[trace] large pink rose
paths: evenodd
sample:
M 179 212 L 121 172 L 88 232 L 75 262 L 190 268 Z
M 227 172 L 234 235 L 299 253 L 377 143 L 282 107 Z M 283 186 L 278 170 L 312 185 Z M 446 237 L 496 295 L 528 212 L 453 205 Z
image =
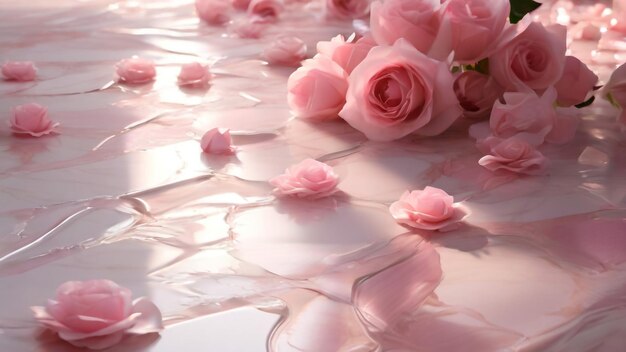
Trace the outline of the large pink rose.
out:
M 63 284 L 58 288 L 55 300 L 49 300 L 46 307 L 32 307 L 36 319 L 47 328 L 57 333 L 59 337 L 75 346 L 98 350 L 110 347 L 121 341 L 125 335 L 135 335 L 160 332 L 163 328 L 161 314 L 158 308 L 146 298 L 141 298 L 131 301 L 131 291 L 109 280 L 71 281 Z
M 444 58 L 453 51 L 455 61 L 468 64 L 477 62 L 491 54 L 498 43 L 508 18 L 510 10 L 509 0 L 449 0 L 443 4 L 440 28 L 432 50 L 435 57 Z
M 341 34 L 328 41 L 321 41 L 317 43 L 317 50 L 319 54 L 330 58 L 337 63 L 349 74 L 350 74 L 357 65 L 366 57 L 369 52 L 376 44 L 370 37 L 363 37 L 355 41 L 355 38 L 349 38 L 347 42 Z
M 116 73 L 119 81 L 131 84 L 137 84 L 146 83 L 154 80 L 156 73 L 154 63 L 152 60 L 135 57 L 127 59 L 123 59 L 116 64 Z
M 598 76 L 593 73 L 585 64 L 575 57 L 567 55 L 563 73 L 560 79 L 555 85 L 555 87 L 558 93 L 557 101 L 560 106 L 572 106 L 584 102 L 587 96 L 593 89 L 598 80 Z
M 466 215 L 459 207 L 454 205 L 453 197 L 441 189 L 427 186 L 424 190 L 406 191 L 399 200 L 391 204 L 390 211 L 393 217 L 400 223 L 414 228 L 426 230 L 440 230 L 440 231 L 453 229 L 458 222 Z
M 398 139 L 412 133 L 430 136 L 442 133 L 460 116 L 462 112 L 453 89 L 454 79 L 446 63 L 431 59 L 415 49 L 408 41 L 400 39 L 392 46 L 382 46 L 373 48 L 365 59 L 354 70 L 350 76 L 346 103 L 339 115 L 352 126 L 362 132 L 371 140 L 387 141 Z
M 274 193 L 279 196 L 291 196 L 301 198 L 320 198 L 328 196 L 339 191 L 336 187 L 339 182 L 339 179 L 330 166 L 313 159 L 305 159 L 305 160 L 287 169 L 284 174 L 278 176 L 270 180 L 270 184 L 276 187 Z
M 569 115 L 568 110 L 555 110 L 554 105 L 556 98 L 556 90 L 551 87 L 540 97 L 532 92 L 525 93 L 515 92 L 504 93 L 504 102 L 497 101 L 493 107 L 489 122 L 492 134 L 497 137 L 507 138 L 519 135 L 536 145 L 540 145 L 545 140 L 552 143 L 564 143 L 573 138 L 578 122 L 577 117 Z
M 479 142 L 479 148 L 488 154 L 479 160 L 479 164 L 491 171 L 505 170 L 509 172 L 532 175 L 537 175 L 545 173 L 548 163 L 548 161 L 543 154 L 536 150 L 534 146 L 523 138 L 516 136 L 507 139 L 503 139 L 496 137 L 491 137 Z
M 28 61 L 12 61 L 4 63 L 1 67 L 1 72 L 4 78 L 4 79 L 12 81 L 22 81 L 20 82 L 32 81 L 36 79 L 37 71 L 36 67 L 32 62 Z
M 611 103 L 616 106 L 621 107 L 622 111 L 621 117 L 620 119 L 624 122 L 626 122 L 626 64 L 623 64 L 614 71 L 611 76 L 609 80 L 603 89 L 604 94 Z
M 566 27 L 559 25 L 553 25 L 546 27 L 537 22 L 532 22 L 524 31 L 489 58 L 490 72 L 500 85 L 508 90 L 521 91 L 526 91 L 530 89 L 541 91 L 556 83 L 562 76 L 565 62 L 566 40 Z
M 347 19 L 360 18 L 365 17 L 369 13 L 370 7 L 370 0 L 324 0 L 325 4 L 326 12 L 329 17 L 333 17 L 343 19 Z
M 33 103 L 19 105 L 13 108 L 9 123 L 11 130 L 14 134 L 26 134 L 35 137 L 40 137 L 54 132 L 59 123 L 55 123 L 49 119 L 47 109 L 40 105 Z
M 381 45 L 391 45 L 401 38 L 409 41 L 415 48 L 424 53 L 428 53 L 438 33 L 439 25 L 439 15 L 438 11 L 441 5 L 439 0 L 387 0 L 383 2 L 379 0 L 372 3 L 371 8 L 370 23 L 372 36 L 377 43 Z
M 503 93 L 503 89 L 499 85 L 492 77 L 483 74 L 476 71 L 466 71 L 459 75 L 454 82 L 454 90 L 460 104 L 464 111 L 464 116 L 477 119 L 489 117 L 493 105 Z
M 293 112 L 302 118 L 318 119 L 332 119 L 337 118 L 339 112 L 345 104 L 346 94 L 348 87 L 347 74 L 337 63 L 326 57 L 317 55 L 315 58 L 304 61 L 302 67 L 299 68 L 289 77 L 287 86 L 288 90 L 288 103 Z

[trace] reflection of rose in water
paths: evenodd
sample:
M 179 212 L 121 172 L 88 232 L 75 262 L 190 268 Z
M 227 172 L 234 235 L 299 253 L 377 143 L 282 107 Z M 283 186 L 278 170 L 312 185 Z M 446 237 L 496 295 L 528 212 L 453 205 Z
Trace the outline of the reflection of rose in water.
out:
M 288 215 L 292 219 L 299 224 L 305 224 L 318 221 L 331 213 L 335 212 L 339 206 L 338 202 L 342 197 L 339 195 L 330 197 L 315 199 L 281 198 L 277 199 L 275 206 L 276 209 L 279 213 Z
M 18 157 L 23 165 L 32 163 L 32 159 L 38 154 L 48 152 L 52 144 L 58 144 L 58 141 L 55 136 L 46 136 L 38 138 L 32 138 L 29 136 L 13 135 L 11 137 L 8 152 Z

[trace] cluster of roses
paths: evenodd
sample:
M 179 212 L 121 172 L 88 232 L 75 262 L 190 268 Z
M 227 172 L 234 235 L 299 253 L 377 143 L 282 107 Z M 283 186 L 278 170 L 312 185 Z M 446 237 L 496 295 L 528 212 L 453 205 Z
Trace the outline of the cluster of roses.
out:
M 473 135 L 479 139 L 478 147 L 487 155 L 479 163 L 492 170 L 504 169 L 519 173 L 536 174 L 545 170 L 545 158 L 537 149 L 543 142 L 564 143 L 573 137 L 577 124 L 574 105 L 586 103 L 599 78 L 577 58 L 566 55 L 566 27 L 559 25 L 545 26 L 526 17 L 516 24 L 509 23 L 511 6 L 508 0 L 379 0 L 371 3 L 370 32 L 359 38 L 338 36 L 327 42 L 318 42 L 316 56 L 303 62 L 301 67 L 290 76 L 288 83 L 288 101 L 291 108 L 299 117 L 316 120 L 341 118 L 373 140 L 388 141 L 411 135 L 433 136 L 444 132 L 461 116 L 490 120 L 472 129 Z

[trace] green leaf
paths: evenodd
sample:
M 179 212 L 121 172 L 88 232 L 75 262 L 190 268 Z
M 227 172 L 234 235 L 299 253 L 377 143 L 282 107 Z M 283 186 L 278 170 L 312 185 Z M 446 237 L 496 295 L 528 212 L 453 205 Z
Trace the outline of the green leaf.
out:
M 511 6 L 509 18 L 511 23 L 516 23 L 520 21 L 525 15 L 535 10 L 541 6 L 541 4 L 536 2 L 532 0 L 509 0 Z
M 583 108 L 588 106 L 592 104 L 595 100 L 595 96 L 592 96 L 591 98 L 584 102 L 579 104 L 575 105 L 576 108 Z
M 486 58 L 481 60 L 475 65 L 475 69 L 476 71 L 484 74 L 487 75 L 489 74 L 489 60 Z

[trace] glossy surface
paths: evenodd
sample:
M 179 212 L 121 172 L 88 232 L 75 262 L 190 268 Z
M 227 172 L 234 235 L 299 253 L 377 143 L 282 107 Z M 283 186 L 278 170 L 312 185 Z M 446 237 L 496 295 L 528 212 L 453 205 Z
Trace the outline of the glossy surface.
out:
M 0 0 L 0 60 L 33 60 L 39 68 L 38 81 L 21 83 L 0 81 L 0 119 L 7 120 L 10 106 L 32 102 L 48 106 L 50 118 L 61 123 L 58 135 L 36 139 L 14 137 L 5 126 L 0 131 L 0 351 L 75 351 L 72 347 L 36 327 L 28 307 L 43 304 L 62 281 L 107 278 L 132 289 L 135 296 L 148 295 L 164 313 L 166 329 L 161 335 L 128 339 L 110 351 L 178 351 L 184 343 L 185 351 L 511 351 L 619 351 L 626 345 L 626 138 L 615 120 L 618 111 L 601 99 L 581 112 L 583 121 L 573 142 L 544 151 L 552 161 L 548 177 L 497 177 L 476 164 L 480 157 L 464 122 L 437 138 L 410 138 L 394 143 L 372 143 L 341 121 L 313 124 L 292 118 L 285 103 L 286 80 L 293 68 L 272 67 L 259 58 L 271 40 L 286 33 L 302 38 L 313 55 L 316 41 L 364 28 L 364 24 L 324 20 L 319 3 L 289 4 L 281 21 L 266 28 L 260 39 L 237 39 L 234 24 L 216 28 L 198 22 L 191 0 L 145 0 L 35 1 L 19 2 Z M 611 70 L 626 59 L 624 34 L 608 31 L 612 13 L 591 2 L 577 4 L 561 1 L 544 5 L 538 18 L 570 25 L 571 50 L 606 81 Z M 386 208 L 406 190 L 430 186 L 443 188 L 470 213 L 461 229 L 440 234 L 412 231 L 396 224 Z M 342 195 L 313 201 L 274 199 L 267 181 L 308 156 L 330 164 L 341 178 Z M 113 84 L 114 63 L 135 54 L 156 61 L 157 79 L 152 84 L 134 86 Z M 237 151 L 234 156 L 202 155 L 199 138 L 212 127 L 230 128 Z M 192 61 L 210 64 L 214 76 L 208 90 L 179 88 L 176 82 L 181 65 Z M 602 31 L 599 41 L 578 41 L 581 29 L 592 23 Z M 246 16 L 242 13 L 232 13 L 236 24 Z

